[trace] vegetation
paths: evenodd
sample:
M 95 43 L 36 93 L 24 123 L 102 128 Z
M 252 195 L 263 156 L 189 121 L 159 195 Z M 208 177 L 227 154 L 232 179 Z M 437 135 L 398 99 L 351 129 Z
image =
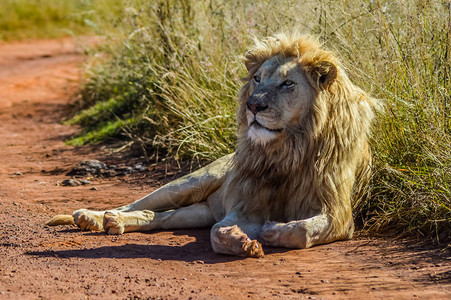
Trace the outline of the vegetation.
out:
M 0 0 L 0 40 L 8 41 L 29 38 L 50 38 L 64 36 L 74 34 L 84 34 L 96 31 L 94 30 L 100 13 L 104 22 L 108 16 L 117 16 L 124 8 L 122 1 L 118 0 L 16 0 Z
M 191 1 L 187 0 L 123 1 L 118 0 L 113 13 L 100 14 L 89 22 L 97 34 L 105 36 L 106 42 L 102 48 L 92 52 L 80 100 L 80 112 L 68 122 L 82 125 L 84 132 L 69 142 L 76 145 L 121 138 L 127 146 L 137 145 L 149 154 L 162 153 L 178 158 L 200 158 L 212 160 L 234 150 L 236 98 L 244 72 L 240 57 L 255 37 L 264 37 L 276 32 L 296 29 L 318 36 L 326 47 L 337 52 L 348 70 L 353 82 L 384 102 L 384 110 L 378 113 L 372 139 L 374 174 L 369 190 L 369 196 L 355 205 L 356 219 L 372 232 L 392 229 L 445 241 L 451 234 L 451 97 L 450 93 L 451 37 L 451 8 L 448 0 L 383 1 L 379 0 L 290 0 L 283 3 L 267 0 L 255 2 L 232 0 Z

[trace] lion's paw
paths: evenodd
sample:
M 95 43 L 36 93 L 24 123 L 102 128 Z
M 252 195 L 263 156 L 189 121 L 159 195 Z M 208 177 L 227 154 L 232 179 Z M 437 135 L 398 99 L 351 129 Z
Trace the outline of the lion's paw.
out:
M 106 211 L 104 215 L 103 222 L 103 226 L 106 232 L 111 235 L 120 235 L 124 233 L 125 229 L 124 223 L 122 218 L 119 212 L 113 211 Z
M 244 252 L 244 256 L 249 257 L 259 258 L 264 256 L 264 252 L 261 244 L 256 240 L 250 240 L 248 237 L 247 240 L 243 243 L 242 247 Z
M 75 224 L 82 230 L 85 231 L 93 230 L 94 231 L 102 231 L 103 229 L 102 221 L 104 212 L 92 211 L 84 209 L 80 209 L 73 212 L 73 216 Z
M 260 235 L 261 240 L 262 240 L 264 245 L 273 246 L 278 246 L 281 232 L 279 223 L 275 222 L 266 222 L 262 228 Z
M 214 243 L 214 248 L 216 248 L 216 252 L 237 255 L 248 257 L 264 257 L 264 252 L 262 246 L 258 241 L 252 240 L 236 225 L 232 226 L 224 227 L 219 228 L 212 242 Z

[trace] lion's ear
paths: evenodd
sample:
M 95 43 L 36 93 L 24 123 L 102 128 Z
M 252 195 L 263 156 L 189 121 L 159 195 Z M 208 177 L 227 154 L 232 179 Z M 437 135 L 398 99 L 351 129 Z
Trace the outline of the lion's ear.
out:
M 337 66 L 333 63 L 329 61 L 319 61 L 311 65 L 306 68 L 315 87 L 316 87 L 320 90 L 325 90 L 334 82 L 338 75 L 338 71 Z
M 257 72 L 257 71 L 265 60 L 263 57 L 259 57 L 257 54 L 250 51 L 248 51 L 245 56 L 244 64 L 249 74 L 252 75 Z

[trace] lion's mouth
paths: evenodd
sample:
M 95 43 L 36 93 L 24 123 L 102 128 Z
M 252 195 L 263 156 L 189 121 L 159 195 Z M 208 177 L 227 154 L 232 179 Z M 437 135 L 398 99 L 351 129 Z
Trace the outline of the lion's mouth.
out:
M 262 125 L 256 120 L 255 120 L 251 122 L 250 127 L 254 127 L 256 129 L 264 129 L 272 132 L 276 132 L 278 133 L 282 131 L 282 127 L 281 129 L 271 129 L 266 127 Z

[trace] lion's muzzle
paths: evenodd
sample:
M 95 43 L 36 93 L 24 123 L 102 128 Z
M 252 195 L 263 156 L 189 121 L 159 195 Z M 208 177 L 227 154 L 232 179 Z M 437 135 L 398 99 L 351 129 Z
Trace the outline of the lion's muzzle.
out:
M 246 102 L 247 109 L 253 113 L 255 115 L 260 112 L 267 110 L 269 107 L 269 99 L 270 93 L 266 91 L 256 91 L 250 95 Z

